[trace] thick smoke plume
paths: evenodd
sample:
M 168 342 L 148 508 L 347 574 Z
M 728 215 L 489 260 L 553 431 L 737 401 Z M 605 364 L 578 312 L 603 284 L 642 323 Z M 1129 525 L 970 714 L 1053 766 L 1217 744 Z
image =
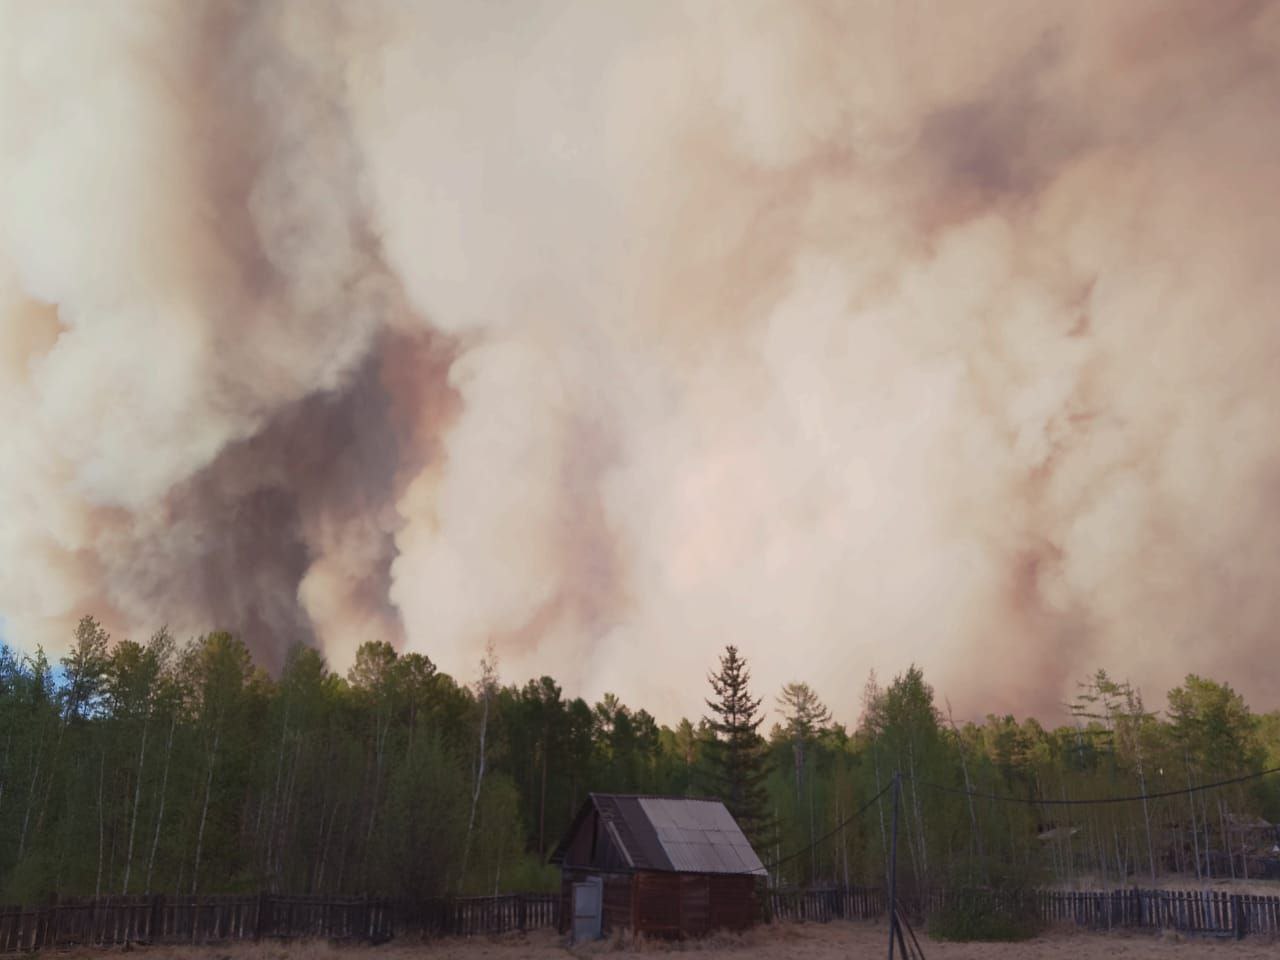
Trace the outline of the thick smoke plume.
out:
M 362 640 L 387 638 L 467 677 L 492 639 L 509 678 L 552 672 L 572 694 L 614 691 L 667 717 L 699 710 L 705 671 L 726 641 L 742 647 L 761 687 L 807 678 L 849 719 L 868 668 L 891 674 L 914 659 L 963 712 L 1050 710 L 1100 664 L 1157 694 L 1191 669 L 1232 681 L 1260 706 L 1274 706 L 1280 602 L 1280 123 L 1280 5 L 1254 2 L 688 3 L 130 2 L 66 4 L 12 0 L 0 9 L 0 606 L 11 641 L 61 650 L 78 615 L 92 610 L 118 631 L 238 629 L 268 665 L 296 640 L 316 643 L 342 668 Z

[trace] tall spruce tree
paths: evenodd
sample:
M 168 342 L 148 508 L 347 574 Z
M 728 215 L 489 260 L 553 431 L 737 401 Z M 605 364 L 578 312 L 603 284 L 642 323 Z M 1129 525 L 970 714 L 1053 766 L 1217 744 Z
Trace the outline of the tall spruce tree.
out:
M 751 697 L 748 687 L 750 676 L 746 660 L 740 657 L 735 646 L 729 644 L 720 660 L 720 671 L 707 675 L 716 698 L 705 701 L 713 715 L 706 720 L 714 736 L 709 745 L 707 772 L 711 789 L 721 798 L 749 838 L 756 840 L 763 839 L 769 823 L 769 801 L 765 783 L 769 771 L 765 742 L 757 731 L 764 718 L 760 710 L 762 699 Z

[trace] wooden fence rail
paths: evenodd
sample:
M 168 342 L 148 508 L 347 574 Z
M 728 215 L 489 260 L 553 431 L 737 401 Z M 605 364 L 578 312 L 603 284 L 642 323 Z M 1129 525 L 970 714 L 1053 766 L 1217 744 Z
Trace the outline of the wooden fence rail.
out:
M 558 894 L 510 894 L 491 897 L 474 897 L 417 901 L 397 901 L 392 906 L 393 926 L 396 934 L 422 937 L 487 935 L 558 927 L 560 899 Z
M 527 894 L 411 901 L 370 898 L 258 895 L 111 897 L 61 900 L 42 905 L 0 906 L 0 954 L 79 946 L 110 946 L 131 943 L 179 944 L 267 938 L 308 938 L 380 943 L 395 937 L 419 938 L 485 935 L 558 927 L 560 900 L 557 894 Z M 948 908 L 995 910 L 1038 919 L 1044 923 L 1096 929 L 1170 929 L 1200 935 L 1280 937 L 1280 897 L 1221 892 L 1129 889 L 1100 892 L 1035 890 L 1014 895 L 982 890 L 933 891 L 921 896 L 901 895 L 903 907 L 919 921 Z M 766 912 L 771 920 L 786 922 L 826 922 L 837 919 L 872 919 L 884 916 L 887 906 L 883 888 L 856 887 L 768 892 Z
M 1097 930 L 1124 929 L 1170 929 L 1193 934 L 1241 938 L 1247 936 L 1280 937 L 1280 896 L 1230 893 L 1223 891 L 1177 891 L 1130 888 L 1099 892 L 1040 890 L 1011 893 L 976 890 L 933 891 L 921 896 L 899 895 L 905 910 L 920 922 L 948 908 L 994 911 L 1033 918 L 1050 925 L 1068 925 Z M 859 919 L 883 916 L 887 908 L 883 891 L 874 887 L 769 893 L 772 916 L 780 920 L 825 922 L 837 918 Z
M 423 937 L 492 934 L 558 926 L 559 897 L 554 894 L 512 894 L 507 896 L 406 901 L 379 898 L 261 895 L 103 897 L 95 899 L 65 899 L 41 905 L 0 906 L 0 954 L 77 946 L 108 946 L 135 943 L 176 944 L 271 938 L 305 938 L 383 942 L 395 936 Z
M 769 896 L 769 919 L 787 922 L 802 922 L 806 921 L 827 922 L 833 919 L 872 919 L 884 916 L 888 909 L 885 892 L 882 888 L 854 887 L 819 890 L 791 891 L 770 891 Z
M 76 946 L 106 946 L 130 943 L 206 943 L 241 939 L 310 937 L 337 940 L 385 941 L 393 935 L 391 903 L 385 899 L 260 895 L 110 897 L 91 899 L 64 899 L 42 905 L 0 906 L 0 954 Z

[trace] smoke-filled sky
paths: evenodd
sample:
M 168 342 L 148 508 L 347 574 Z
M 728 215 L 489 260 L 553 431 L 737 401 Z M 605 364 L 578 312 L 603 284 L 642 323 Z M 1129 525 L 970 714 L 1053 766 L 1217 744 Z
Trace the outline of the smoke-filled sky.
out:
M 235 629 L 269 666 L 302 639 L 345 670 L 359 642 L 385 638 L 468 680 L 491 639 L 507 680 L 550 672 L 574 695 L 612 691 L 668 720 L 700 712 L 707 670 L 730 641 L 750 658 L 758 693 L 806 679 L 849 721 L 870 668 L 886 679 L 915 660 L 961 715 L 1053 710 L 1098 665 L 1131 679 L 1155 702 L 1189 670 L 1231 681 L 1259 708 L 1275 707 L 1280 665 L 1280 4 L 1229 0 L 1086 2 L 472 2 L 195 0 L 59 3 L 7 0 L 0 9 L 0 607 L 11 642 L 61 651 L 78 616 L 93 611 L 118 635 Z

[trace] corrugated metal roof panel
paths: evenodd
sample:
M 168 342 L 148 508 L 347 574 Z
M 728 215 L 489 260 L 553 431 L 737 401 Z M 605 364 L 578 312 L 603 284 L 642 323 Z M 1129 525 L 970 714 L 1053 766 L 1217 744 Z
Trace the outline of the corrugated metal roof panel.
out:
M 704 873 L 721 873 L 765 875 L 764 866 L 733 818 L 720 801 L 685 798 L 592 794 L 575 819 L 569 833 L 557 848 L 552 862 L 563 862 L 568 845 L 575 834 L 588 827 L 587 812 L 593 809 L 598 815 L 600 827 L 609 838 L 609 843 L 632 869 Z
M 662 870 L 674 869 L 651 819 L 641 805 L 640 798 L 597 795 L 595 798 L 599 809 L 603 810 L 608 807 L 617 812 L 619 833 L 635 867 Z
M 766 874 L 763 865 L 727 809 L 720 802 L 682 798 L 640 797 L 637 803 L 652 831 L 652 835 L 670 860 L 672 869 L 683 872 Z M 632 833 L 640 833 L 633 824 Z

